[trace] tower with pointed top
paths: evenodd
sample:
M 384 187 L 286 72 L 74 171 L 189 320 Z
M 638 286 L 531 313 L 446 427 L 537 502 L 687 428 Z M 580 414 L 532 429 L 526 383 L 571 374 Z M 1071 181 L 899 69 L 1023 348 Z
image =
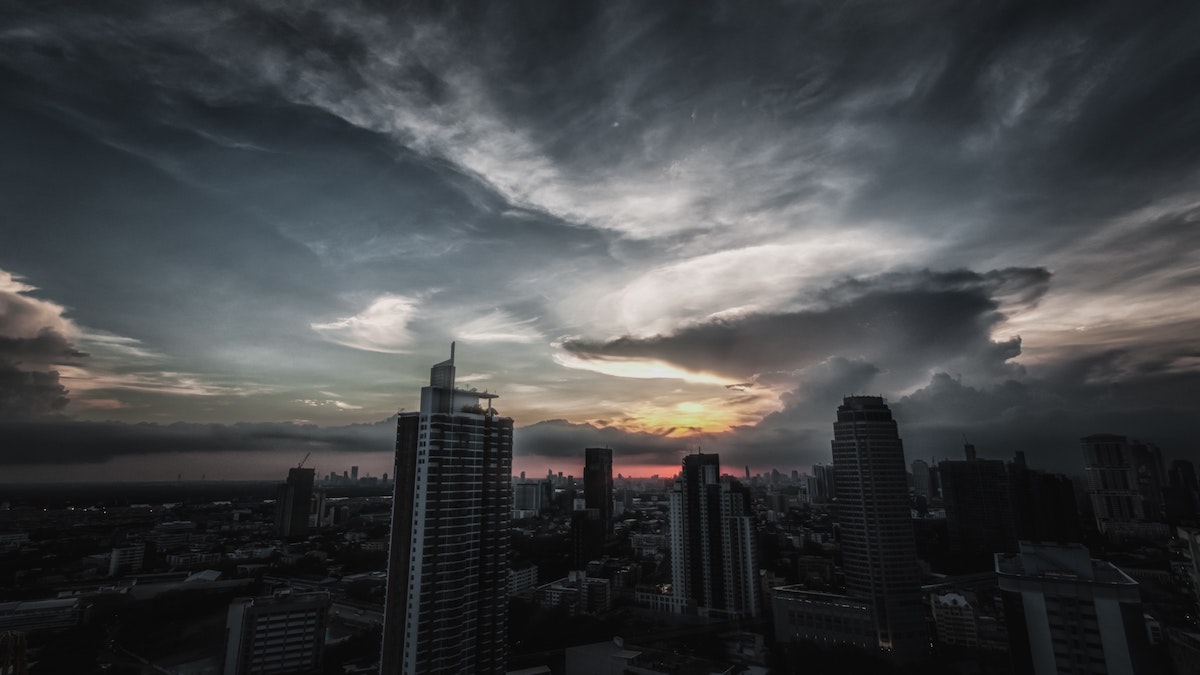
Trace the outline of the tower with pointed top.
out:
M 394 497 L 380 675 L 427 673 L 502 673 L 506 671 L 507 579 L 511 503 L 512 419 L 498 415 L 491 405 L 497 395 L 456 389 L 454 344 L 449 359 L 431 367 L 430 385 L 422 388 L 420 411 L 398 415 Z

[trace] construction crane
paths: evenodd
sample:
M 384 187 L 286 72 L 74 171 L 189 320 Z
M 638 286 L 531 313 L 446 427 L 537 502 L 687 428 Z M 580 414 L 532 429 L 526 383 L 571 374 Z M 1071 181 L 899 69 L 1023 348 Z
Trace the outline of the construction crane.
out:
M 297 469 L 303 468 L 304 465 L 307 460 L 310 456 L 312 452 L 308 452 L 304 457 L 299 463 L 297 467 Z

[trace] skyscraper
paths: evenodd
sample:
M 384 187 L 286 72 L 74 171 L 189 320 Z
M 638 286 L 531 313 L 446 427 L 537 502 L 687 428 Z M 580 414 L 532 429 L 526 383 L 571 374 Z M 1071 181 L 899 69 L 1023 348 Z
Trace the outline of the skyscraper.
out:
M 584 495 L 587 509 L 598 509 L 605 535 L 611 534 L 613 526 L 613 501 L 612 450 L 608 448 L 585 448 L 584 485 Z
M 914 534 L 908 497 L 907 475 L 902 442 L 890 410 L 881 396 L 854 396 L 845 398 L 837 412 L 832 449 L 838 515 L 842 533 L 843 571 L 849 596 L 867 601 L 871 609 L 877 645 L 899 661 L 910 661 L 921 656 L 928 644 Z
M 695 608 L 702 615 L 724 618 L 756 617 L 761 613 L 754 521 L 750 514 L 748 493 L 739 485 L 719 480 L 719 457 L 713 453 L 684 456 L 681 474 L 676 480 L 670 496 L 670 509 L 673 605 L 677 612 Z
M 1153 522 L 1148 516 L 1138 477 L 1134 449 L 1125 437 L 1111 434 L 1097 434 L 1080 439 L 1083 454 L 1089 495 L 1099 531 L 1111 538 L 1119 538 L 1127 536 L 1159 538 L 1167 538 L 1171 533 L 1164 523 Z
M 315 469 L 297 467 L 289 469 L 287 482 L 279 486 L 276 502 L 276 512 L 275 517 L 277 534 L 282 538 L 289 539 L 304 537 L 308 531 L 309 521 L 315 476 Z
M 1016 519 L 1012 505 L 1008 471 L 1003 461 L 976 458 L 973 445 L 966 448 L 967 459 L 941 461 L 937 467 L 941 480 L 951 549 L 966 555 L 967 559 L 980 556 L 971 562 L 983 563 L 981 569 L 991 568 L 993 561 L 993 555 L 998 552 L 1017 552 Z
M 494 394 L 456 389 L 453 344 L 450 359 L 432 367 L 430 385 L 421 389 L 421 411 L 398 415 L 394 501 L 380 675 L 420 673 L 504 673 L 506 652 L 508 547 L 511 504 L 512 418 L 501 417 L 491 406 Z

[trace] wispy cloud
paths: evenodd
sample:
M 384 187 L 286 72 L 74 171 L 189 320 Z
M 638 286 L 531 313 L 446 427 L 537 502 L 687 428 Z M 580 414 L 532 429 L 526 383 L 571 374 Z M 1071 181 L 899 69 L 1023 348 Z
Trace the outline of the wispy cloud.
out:
M 412 342 L 412 335 L 408 327 L 419 306 L 419 301 L 413 298 L 389 294 L 385 294 L 375 299 L 371 304 L 358 314 L 328 322 L 310 323 L 311 328 L 324 339 L 345 346 L 368 351 L 387 353 L 406 353 Z

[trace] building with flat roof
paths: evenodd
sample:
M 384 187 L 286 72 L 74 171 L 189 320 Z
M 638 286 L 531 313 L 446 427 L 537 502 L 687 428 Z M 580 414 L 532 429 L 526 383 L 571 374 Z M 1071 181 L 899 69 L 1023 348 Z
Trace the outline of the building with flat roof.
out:
M 229 605 L 226 627 L 227 634 L 224 675 L 316 674 L 321 671 L 330 598 L 327 592 L 294 593 L 290 591 L 283 591 L 271 596 L 238 598 Z
M 1017 555 L 996 554 L 995 568 L 1003 596 L 1015 669 L 1040 675 L 1063 673 L 1104 673 L 1110 675 L 1135 675 L 1152 672 L 1138 583 L 1111 563 L 1092 559 L 1088 549 L 1078 544 L 1052 544 L 1021 541 Z

